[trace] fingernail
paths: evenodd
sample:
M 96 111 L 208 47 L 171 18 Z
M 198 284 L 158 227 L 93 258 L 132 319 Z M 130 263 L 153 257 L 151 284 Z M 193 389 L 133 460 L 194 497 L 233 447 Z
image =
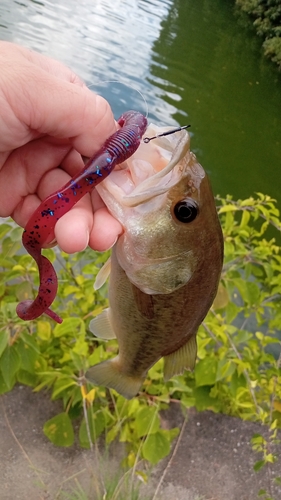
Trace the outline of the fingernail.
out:
M 114 246 L 118 239 L 119 235 L 115 238 L 115 239 L 113 243 L 107 248 L 104 250 L 106 251 L 110 250 Z

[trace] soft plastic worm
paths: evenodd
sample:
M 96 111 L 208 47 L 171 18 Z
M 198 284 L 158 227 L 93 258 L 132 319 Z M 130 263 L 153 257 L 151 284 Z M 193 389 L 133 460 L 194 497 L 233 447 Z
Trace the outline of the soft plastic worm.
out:
M 59 190 L 45 199 L 33 214 L 27 224 L 22 237 L 23 246 L 35 260 L 38 266 L 40 281 L 39 291 L 35 300 L 26 300 L 19 303 L 16 310 L 19 317 L 24 320 L 32 320 L 45 313 L 60 324 L 63 320 L 49 308 L 56 296 L 58 285 L 55 269 L 49 260 L 40 254 L 42 247 L 49 240 L 57 221 L 66 213 L 87 193 L 111 173 L 115 166 L 125 161 L 136 151 L 147 126 L 147 119 L 140 113 L 133 111 L 127 111 L 119 118 L 118 123 L 121 128 L 106 140 L 102 147 L 86 164 L 84 169 Z

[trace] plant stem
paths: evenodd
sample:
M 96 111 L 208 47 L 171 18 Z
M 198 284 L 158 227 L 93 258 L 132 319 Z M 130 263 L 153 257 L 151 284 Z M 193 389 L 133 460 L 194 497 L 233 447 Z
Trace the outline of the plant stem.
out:
M 153 497 L 152 500 L 156 500 L 158 494 L 160 490 L 162 484 L 165 478 L 174 458 L 175 457 L 177 452 L 186 426 L 187 420 L 187 415 L 186 415 L 183 422 L 180 433 L 175 446 L 172 454 L 164 471 L 159 481 Z

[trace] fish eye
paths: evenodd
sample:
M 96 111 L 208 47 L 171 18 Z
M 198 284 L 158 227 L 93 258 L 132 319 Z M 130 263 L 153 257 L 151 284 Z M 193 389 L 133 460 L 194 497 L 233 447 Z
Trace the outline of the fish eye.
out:
M 183 200 L 182 200 L 175 205 L 174 208 L 174 213 L 176 218 L 181 222 L 185 223 L 189 223 L 191 222 L 197 217 L 199 210 L 198 203 L 197 205 L 196 201 L 191 198 L 187 198 Z

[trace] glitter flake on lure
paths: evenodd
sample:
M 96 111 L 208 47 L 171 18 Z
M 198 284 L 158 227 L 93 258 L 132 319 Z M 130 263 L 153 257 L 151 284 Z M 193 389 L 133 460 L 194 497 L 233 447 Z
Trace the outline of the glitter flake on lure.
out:
M 54 229 L 56 222 L 76 204 L 85 194 L 90 192 L 98 184 L 112 172 L 116 165 L 124 162 L 138 149 L 141 139 L 147 127 L 147 118 L 135 111 L 127 111 L 119 118 L 118 123 L 121 128 L 106 140 L 102 147 L 86 164 L 82 171 L 74 177 L 58 191 L 50 195 L 44 200 L 33 214 L 27 224 L 22 237 L 23 246 L 35 260 L 38 266 L 40 278 L 40 284 L 38 294 L 34 301 L 26 300 L 18 304 L 16 311 L 19 317 L 24 320 L 31 320 L 37 318 L 45 313 L 58 323 L 62 322 L 61 318 L 49 308 L 56 296 L 58 285 L 55 269 L 47 258 L 41 255 L 41 249 L 48 240 Z

